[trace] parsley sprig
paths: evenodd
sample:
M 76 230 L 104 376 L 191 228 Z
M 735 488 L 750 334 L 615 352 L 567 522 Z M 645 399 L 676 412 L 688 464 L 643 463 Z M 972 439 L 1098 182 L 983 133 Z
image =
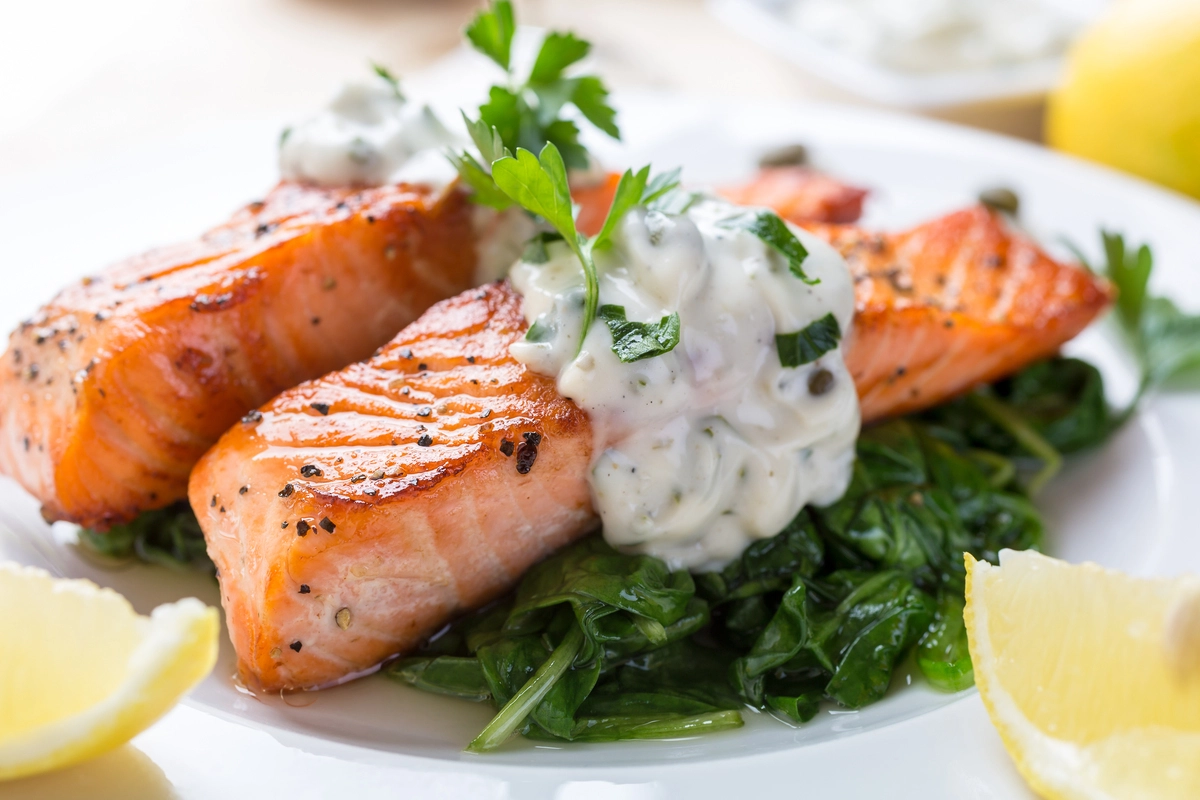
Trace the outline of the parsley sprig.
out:
M 494 0 L 487 8 L 479 12 L 466 29 L 466 35 L 474 48 L 489 58 L 505 71 L 508 83 L 491 87 L 488 100 L 479 109 L 479 120 L 488 130 L 496 129 L 505 148 L 514 151 L 519 147 L 538 153 L 546 143 L 553 143 L 568 168 L 585 168 L 588 164 L 587 150 L 579 143 L 580 130 L 574 121 L 561 116 L 564 109 L 572 107 L 594 126 L 615 139 L 621 138 L 615 111 L 608 103 L 609 92 L 601 79 L 593 75 L 575 76 L 567 74 L 568 69 L 588 55 L 592 45 L 569 32 L 550 32 L 544 38 L 529 74 L 522 81 L 514 74 L 512 62 L 512 42 L 517 28 L 510 0 Z
M 584 318 L 577 353 L 582 349 L 584 339 L 597 315 L 599 303 L 599 284 L 593 253 L 611 246 L 613 235 L 621 218 L 634 207 L 649 204 L 665 196 L 679 185 L 679 170 L 651 178 L 648 164 L 637 172 L 626 170 L 619 180 L 610 209 L 599 232 L 590 239 L 576 229 L 565 162 L 554 142 L 547 142 L 538 156 L 519 146 L 513 155 L 505 149 L 491 164 L 491 183 L 509 200 L 543 219 L 558 233 L 579 259 L 585 275 L 585 301 Z M 469 124 L 473 137 L 486 141 L 494 148 L 501 139 L 494 127 L 489 137 L 484 136 L 479 126 Z M 544 250 L 545 241 L 543 237 L 539 242 Z
M 1106 261 L 1105 274 L 1118 288 L 1117 316 L 1132 345 L 1142 370 L 1142 378 L 1139 397 L 1149 389 L 1200 370 L 1200 315 L 1186 314 L 1169 298 L 1151 295 L 1148 291 L 1148 282 L 1153 269 L 1153 254 L 1145 243 L 1137 248 L 1128 247 L 1122 235 L 1102 230 L 1101 235 Z

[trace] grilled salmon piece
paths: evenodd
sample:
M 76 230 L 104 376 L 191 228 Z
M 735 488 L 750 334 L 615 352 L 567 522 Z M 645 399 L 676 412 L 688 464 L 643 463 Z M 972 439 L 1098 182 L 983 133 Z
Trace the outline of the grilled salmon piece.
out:
M 287 387 L 366 357 L 436 301 L 474 286 L 482 227 L 499 225 L 499 216 L 485 216 L 457 189 L 435 191 L 411 185 L 363 189 L 325 189 L 282 182 L 264 201 L 252 204 L 194 242 L 152 251 L 69 286 L 12 334 L 0 371 L 0 468 L 41 500 L 47 520 L 69 520 L 100 529 L 186 497 L 187 477 L 194 463 L 239 417 Z
M 1000 216 L 981 206 L 958 211 L 899 234 L 876 234 L 845 226 L 807 226 L 832 243 L 846 258 L 856 282 L 856 314 L 846 360 L 859 392 L 864 422 L 928 408 L 980 385 L 1008 375 L 1033 361 L 1055 353 L 1111 304 L 1116 293 L 1109 282 L 1076 266 L 1055 261 L 1028 238 L 1010 231 Z
M 797 224 L 816 223 L 852 223 L 859 219 L 868 191 L 844 184 L 822 173 L 804 166 L 763 167 L 749 182 L 718 188 L 718 194 L 735 204 L 768 207 L 785 219 Z
M 867 191 L 840 183 L 835 179 L 807 167 L 787 166 L 761 169 L 749 182 L 717 189 L 717 193 L 731 202 L 744 205 L 769 207 L 784 218 L 797 224 L 816 223 L 852 223 L 860 217 Z M 578 230 L 589 236 L 599 232 L 612 201 L 620 178 L 619 173 L 610 173 L 601 180 L 589 185 L 577 185 L 572 188 L 572 197 L 581 206 L 576 220 Z
M 527 568 L 594 526 L 587 478 L 593 442 L 586 414 L 556 392 L 554 379 L 529 373 L 507 350 L 526 330 L 519 297 L 503 282 L 439 303 L 371 359 L 286 391 L 261 409 L 261 417 L 234 426 L 194 468 L 189 497 L 203 528 L 220 580 L 223 605 L 243 676 L 249 684 L 271 691 L 324 685 L 372 668 L 394 653 L 410 649 L 456 614 L 485 603 L 512 587 Z

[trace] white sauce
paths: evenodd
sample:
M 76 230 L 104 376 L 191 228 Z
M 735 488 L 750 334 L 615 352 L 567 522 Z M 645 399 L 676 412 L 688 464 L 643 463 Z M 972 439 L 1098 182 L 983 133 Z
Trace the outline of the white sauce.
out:
M 322 112 L 288 131 L 280 146 L 280 170 L 285 179 L 331 186 L 365 185 L 372 186 L 403 182 L 442 186 L 453 180 L 456 173 L 443 154 L 447 147 L 462 144 L 440 122 L 429 107 L 408 103 L 389 82 L 373 75 L 369 81 L 347 84 Z
M 856 57 L 906 72 L 935 72 L 1022 62 L 1058 55 L 1087 21 L 1089 8 L 1098 4 L 1092 0 L 1081 4 L 1075 0 L 795 0 L 788 14 L 799 28 L 821 42 Z
M 797 331 L 829 313 L 849 332 L 855 303 L 852 280 L 842 256 L 818 238 L 793 228 L 809 253 L 802 268 L 821 283 L 810 286 L 790 273 L 785 259 L 749 232 L 717 226 L 743 209 L 707 198 L 679 217 L 638 209 L 627 214 L 618 228 L 613 249 L 596 254 L 601 303 L 623 305 L 630 320 L 650 323 L 676 311 L 681 319 L 681 342 L 668 354 L 625 364 L 613 353 L 610 329 L 599 319 L 588 330 L 581 353 L 575 356 L 582 321 L 584 289 L 582 267 L 563 243 L 551 244 L 548 264 L 517 263 L 509 277 L 523 297 L 525 318 L 556 331 L 547 343 L 524 341 L 512 345 L 512 355 L 537 372 L 557 376 L 557 389 L 589 412 L 597 439 L 590 484 L 607 540 L 614 545 L 663 557 L 676 566 L 717 566 L 737 556 L 752 540 L 774 536 L 808 503 L 827 504 L 841 497 L 849 483 L 860 419 L 856 392 L 839 348 L 800 368 L 783 368 L 776 350 L 774 334 Z M 813 395 L 808 380 L 819 370 L 828 370 L 834 380 L 823 394 Z

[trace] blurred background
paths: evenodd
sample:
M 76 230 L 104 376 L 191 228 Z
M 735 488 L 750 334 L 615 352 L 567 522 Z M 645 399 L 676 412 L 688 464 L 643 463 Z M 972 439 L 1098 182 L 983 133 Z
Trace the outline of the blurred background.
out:
M 821 0 L 516 0 L 521 24 L 574 29 L 593 42 L 596 67 L 614 89 L 646 88 L 684 91 L 704 96 L 828 101 L 899 108 L 1035 140 L 1045 138 L 1045 91 L 1066 81 L 1082 99 L 1049 126 L 1053 144 L 1200 193 L 1200 0 Z M 482 0 L 66 0 L 32 3 L 0 1 L 0 174 L 11 175 L 61 161 L 121 152 L 224 121 L 293 119 L 318 108 L 345 79 L 361 76 L 366 60 L 375 60 L 408 80 L 460 46 L 462 27 Z M 1069 45 L 1090 28 L 1094 63 L 1064 68 L 1063 55 Z M 1094 142 L 1096 127 L 1119 129 L 1123 142 Z M 1134 18 L 1103 23 L 1119 4 Z M 1108 41 L 1094 33 L 1096 20 L 1113 33 Z M 1123 147 L 1143 150 L 1141 156 L 1115 153 Z M 1182 172 L 1189 180 L 1158 177 Z M 1141 109 L 1152 97 L 1158 109 Z

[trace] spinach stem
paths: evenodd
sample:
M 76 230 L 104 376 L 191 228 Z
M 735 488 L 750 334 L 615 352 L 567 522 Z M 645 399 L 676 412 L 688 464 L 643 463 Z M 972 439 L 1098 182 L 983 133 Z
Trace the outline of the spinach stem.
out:
M 1012 461 L 1005 457 L 993 452 L 980 449 L 969 449 L 966 454 L 974 460 L 989 467 L 993 470 L 988 477 L 989 484 L 994 488 L 1001 489 L 1008 485 L 1015 475 L 1016 469 Z
M 469 753 L 481 753 L 494 749 L 503 743 L 525 720 L 573 663 L 584 642 L 583 632 L 576 622 L 563 640 L 527 682 L 503 707 L 466 749 Z
M 1016 439 L 1018 443 L 1043 463 L 1042 467 L 1030 480 L 1027 488 L 1030 496 L 1036 496 L 1053 477 L 1060 471 L 1063 462 L 1061 454 L 1005 403 L 991 394 L 979 390 L 968 395 L 968 401 L 1002 427 Z

